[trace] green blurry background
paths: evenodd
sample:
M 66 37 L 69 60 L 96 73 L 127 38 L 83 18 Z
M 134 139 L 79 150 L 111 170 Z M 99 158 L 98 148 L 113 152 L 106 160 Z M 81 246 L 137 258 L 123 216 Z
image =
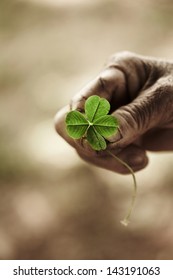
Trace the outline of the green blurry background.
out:
M 0 259 L 173 259 L 173 164 L 172 153 L 149 153 L 150 163 L 146 170 L 136 173 L 139 187 L 137 200 L 131 223 L 127 229 L 121 226 L 119 222 L 125 214 L 130 203 L 132 187 L 132 177 L 120 175 L 91 166 L 81 160 L 72 148 L 68 145 L 55 133 L 53 119 L 56 111 L 68 103 L 74 94 L 99 73 L 108 57 L 118 51 L 127 50 L 150 56 L 173 58 L 172 48 L 173 44 L 173 5 L 171 0 L 156 1 L 142 0 L 137 1 L 123 0 L 29 0 L 0 0 L 0 7 Z

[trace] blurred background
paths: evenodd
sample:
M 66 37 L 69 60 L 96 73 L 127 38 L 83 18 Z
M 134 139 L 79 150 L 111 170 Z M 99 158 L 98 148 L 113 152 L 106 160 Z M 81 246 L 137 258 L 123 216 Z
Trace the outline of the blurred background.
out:
M 123 176 L 91 166 L 80 159 L 72 148 L 55 133 L 54 126 L 54 116 L 57 110 L 68 103 L 72 96 L 101 71 L 105 61 L 112 54 L 119 51 L 127 50 L 150 56 L 172 59 L 173 31 L 173 4 L 171 0 L 142 0 L 136 1 L 122 0 L 0 0 L 0 7 L 0 195 L 0 259 L 173 259 L 173 174 L 172 170 L 173 162 L 172 153 L 149 153 L 150 163 L 146 169 L 137 173 L 138 195 L 131 223 L 127 229 L 120 225 L 120 221 L 125 215 L 130 202 L 133 183 L 130 175 Z

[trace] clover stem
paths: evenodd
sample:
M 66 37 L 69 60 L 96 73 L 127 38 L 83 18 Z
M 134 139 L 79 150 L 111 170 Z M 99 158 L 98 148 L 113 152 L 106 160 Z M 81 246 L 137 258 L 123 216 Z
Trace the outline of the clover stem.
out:
M 137 193 L 137 184 L 135 175 L 133 170 L 128 164 L 118 157 L 111 152 L 107 150 L 107 153 L 111 155 L 114 158 L 120 163 L 128 169 L 132 176 L 133 180 L 133 189 L 134 189 L 133 191 L 131 203 L 127 213 L 123 220 L 120 222 L 125 226 L 127 226 L 129 224 L 132 211 L 134 207 L 135 202 Z

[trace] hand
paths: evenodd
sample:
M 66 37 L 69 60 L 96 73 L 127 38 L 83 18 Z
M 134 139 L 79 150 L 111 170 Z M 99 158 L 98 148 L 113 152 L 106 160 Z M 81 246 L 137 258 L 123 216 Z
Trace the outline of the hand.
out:
M 109 149 L 131 166 L 134 171 L 142 170 L 147 165 L 148 161 L 146 150 L 155 151 L 173 151 L 173 62 L 138 55 L 128 52 L 123 52 L 115 55 L 110 59 L 102 72 L 73 98 L 69 106 L 64 107 L 55 117 L 55 124 L 57 132 L 71 145 L 75 148 L 80 156 L 85 160 L 98 166 L 120 173 L 128 173 L 128 170 L 120 164 L 115 162 L 115 160 L 104 151 L 98 152 L 92 150 L 85 141 L 78 140 L 74 140 L 67 135 L 65 125 L 65 118 L 67 113 L 71 110 L 78 110 L 83 111 L 85 100 L 92 95 L 98 95 L 107 99 L 111 105 L 111 113 L 116 116 L 120 124 L 119 132 L 114 136 L 109 139 L 108 149 Z

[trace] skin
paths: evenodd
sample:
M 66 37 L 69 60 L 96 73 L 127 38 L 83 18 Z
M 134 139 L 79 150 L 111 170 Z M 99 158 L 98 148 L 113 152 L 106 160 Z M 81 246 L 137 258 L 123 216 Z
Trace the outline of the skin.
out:
M 55 124 L 56 130 L 60 136 L 64 138 L 69 144 L 75 148 L 80 157 L 88 162 L 112 171 L 124 174 L 129 173 L 127 169 L 117 162 L 105 151 L 96 152 L 92 150 L 85 140 L 74 140 L 67 135 L 65 124 L 66 114 L 71 110 L 78 110 L 82 112 L 87 98 L 92 95 L 98 95 L 107 99 L 111 105 L 111 114 L 116 116 L 119 121 L 120 125 L 118 133 L 110 137 L 107 149 L 111 150 L 113 153 L 130 165 L 134 172 L 138 171 L 144 168 L 148 164 L 147 151 L 173 151 L 173 61 L 167 61 L 150 57 L 146 57 L 129 52 L 122 52 L 114 55 L 110 58 L 102 72 L 77 94 L 73 98 L 68 106 L 66 106 L 57 113 L 55 119 Z

